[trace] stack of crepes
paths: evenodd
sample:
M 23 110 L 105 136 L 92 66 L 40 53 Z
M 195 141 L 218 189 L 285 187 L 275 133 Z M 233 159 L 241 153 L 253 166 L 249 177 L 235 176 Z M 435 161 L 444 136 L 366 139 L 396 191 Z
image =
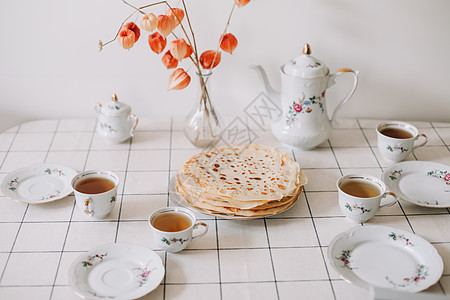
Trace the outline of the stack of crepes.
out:
M 193 156 L 180 168 L 177 174 L 177 190 L 193 207 L 197 207 L 210 213 L 244 217 L 259 217 L 277 214 L 291 207 L 295 202 L 302 190 L 303 185 L 307 183 L 307 179 L 296 162 L 289 158 L 288 153 L 282 153 L 273 147 L 255 144 L 248 145 L 235 145 L 218 147 Z

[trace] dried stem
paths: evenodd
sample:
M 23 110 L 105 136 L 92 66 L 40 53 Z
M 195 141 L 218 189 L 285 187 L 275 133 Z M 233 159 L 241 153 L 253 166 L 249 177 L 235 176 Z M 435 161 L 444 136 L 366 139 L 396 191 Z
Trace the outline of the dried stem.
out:
M 146 7 L 141 7 L 139 8 L 132 5 L 126 1 L 124 0 L 122 0 L 125 4 L 129 6 L 142 13 L 142 14 L 146 14 L 142 11 L 140 10 Z M 161 4 L 165 2 L 166 1 L 162 1 L 148 5 L 148 7 L 155 5 Z
M 230 21 L 233 14 L 234 10 L 236 6 L 236 4 L 235 2 L 230 13 L 224 30 L 223 33 L 220 38 L 218 46 L 216 50 L 216 51 L 212 64 L 213 66 L 217 57 L 220 46 L 222 42 L 224 36 L 227 30 L 229 25 L 230 25 Z
M 192 27 L 189 16 L 187 8 L 184 0 L 182 0 L 183 6 L 186 16 L 187 21 L 193 38 L 194 44 L 190 46 L 192 47 L 193 45 L 193 51 L 195 55 L 195 59 L 198 63 L 198 54 L 196 42 L 194 32 L 192 28 Z M 199 67 L 199 72 L 201 72 L 200 68 Z
M 230 26 L 231 17 L 233 14 L 235 6 L 236 8 L 236 3 L 234 3 L 233 8 L 232 7 L 229 17 L 228 15 L 228 20 L 226 26 L 225 24 L 225 29 L 223 31 L 222 35 L 220 36 L 219 45 L 217 47 L 216 51 L 216 55 L 214 55 L 214 57 L 213 61 L 212 66 L 214 66 L 214 62 L 216 61 L 217 55 L 219 52 L 220 44 L 222 44 L 223 37 L 227 31 L 228 27 L 229 26 Z
M 103 46 L 105 46 L 110 43 L 116 40 L 118 35 L 120 31 L 120 30 L 126 21 L 133 16 L 136 12 L 136 11 L 134 12 L 127 17 L 121 24 L 118 31 L 117 32 L 114 38 L 109 41 L 105 43 L 101 43 L 100 50 L 98 51 L 101 51 Z
M 202 76 L 200 76 L 200 80 L 202 92 L 202 99 L 205 103 L 204 104 L 207 115 L 209 115 L 209 112 L 206 105 L 207 100 L 212 110 L 212 114 L 214 118 L 214 120 L 218 125 L 218 118 L 213 108 L 212 109 L 212 105 L 206 85 L 209 79 L 209 77 L 207 77 L 204 81 Z M 230 13 L 224 30 L 223 33 L 220 38 L 219 42 L 213 61 L 211 65 L 213 66 L 217 57 L 218 53 L 221 43 L 230 23 L 234 10 L 236 6 L 235 2 Z M 211 124 L 208 125 L 210 125 L 211 135 L 213 136 Z M 184 5 L 184 0 L 182 0 L 182 1 Z

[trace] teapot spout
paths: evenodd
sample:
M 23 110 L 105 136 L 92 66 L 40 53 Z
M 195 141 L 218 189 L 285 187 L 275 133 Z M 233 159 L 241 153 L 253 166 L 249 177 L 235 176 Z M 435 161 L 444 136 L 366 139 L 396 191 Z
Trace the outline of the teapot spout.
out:
M 251 65 L 250 68 L 255 70 L 258 74 L 263 84 L 264 89 L 266 93 L 267 93 L 269 97 L 279 103 L 280 101 L 280 93 L 275 90 L 271 85 L 265 71 L 262 67 L 261 65 Z

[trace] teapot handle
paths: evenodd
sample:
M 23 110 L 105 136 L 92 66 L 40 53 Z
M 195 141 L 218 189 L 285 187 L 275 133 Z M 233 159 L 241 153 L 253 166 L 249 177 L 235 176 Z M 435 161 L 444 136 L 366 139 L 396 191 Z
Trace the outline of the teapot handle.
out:
M 130 131 L 130 136 L 134 136 L 134 132 L 138 124 L 138 119 L 135 114 L 130 114 L 128 117 L 128 121 L 132 121 L 131 120 L 135 123 L 134 124 Z
M 336 126 L 335 122 L 336 114 L 350 98 L 351 98 L 355 91 L 357 87 L 358 83 L 358 77 L 359 71 L 355 71 L 349 68 L 344 68 L 339 70 L 335 73 L 330 75 L 330 79 L 333 83 L 335 78 L 345 73 L 350 73 L 353 75 L 354 79 L 353 87 L 352 88 L 346 97 L 342 100 L 340 102 L 335 109 L 332 115 L 331 119 L 331 123 L 333 127 L 337 127 Z

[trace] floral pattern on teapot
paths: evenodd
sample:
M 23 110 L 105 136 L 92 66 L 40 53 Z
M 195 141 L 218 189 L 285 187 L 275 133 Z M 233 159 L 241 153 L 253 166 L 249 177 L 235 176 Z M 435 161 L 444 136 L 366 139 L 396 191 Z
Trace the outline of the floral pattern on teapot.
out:
M 298 102 L 294 101 L 293 102 L 289 107 L 286 118 L 286 125 L 290 126 L 290 125 L 294 123 L 298 115 L 298 114 L 305 113 L 311 113 L 313 110 L 312 105 L 318 104 L 320 109 L 322 113 L 324 112 L 324 108 L 323 104 L 321 100 L 325 95 L 325 89 L 321 94 L 320 96 L 315 96 L 309 97 L 307 101 L 305 98 L 306 98 L 305 94 L 302 93 L 302 97 L 301 99 L 300 97 Z
M 316 68 L 321 66 L 321 63 L 317 61 L 313 64 L 310 64 L 306 67 L 312 68 Z
M 102 122 L 99 124 L 101 129 L 111 133 L 112 132 L 117 132 L 117 130 L 115 129 L 110 125 L 106 123 Z

